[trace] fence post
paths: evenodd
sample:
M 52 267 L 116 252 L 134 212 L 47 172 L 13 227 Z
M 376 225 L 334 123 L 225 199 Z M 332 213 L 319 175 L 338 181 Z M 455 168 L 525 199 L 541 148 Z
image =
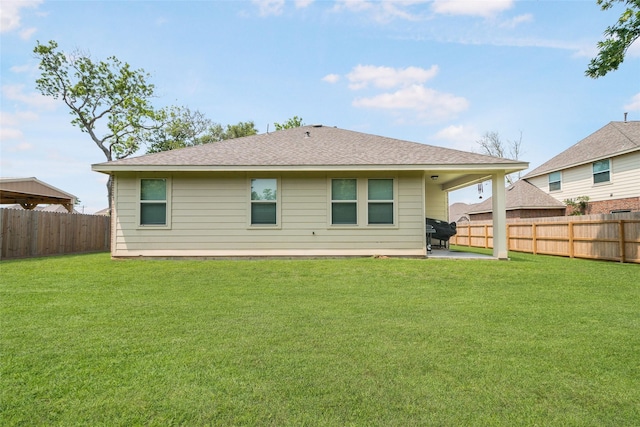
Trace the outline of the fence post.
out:
M 570 220 L 568 223 L 568 229 L 569 249 L 569 256 L 570 258 L 574 258 L 574 231 L 573 227 L 574 223 Z
M 536 235 L 537 231 L 536 226 L 537 224 L 536 223 L 532 223 L 531 229 L 532 237 L 532 252 L 534 255 L 537 254 L 537 237 Z
M 625 246 L 625 233 L 624 220 L 619 220 L 619 240 L 620 262 L 624 263 L 626 261 Z
M 467 228 L 467 246 L 469 247 L 473 246 L 471 244 L 471 225 L 470 222 Z
M 485 249 L 489 247 L 488 242 L 488 225 L 485 224 L 484 227 L 484 243 L 485 241 L 484 247 Z

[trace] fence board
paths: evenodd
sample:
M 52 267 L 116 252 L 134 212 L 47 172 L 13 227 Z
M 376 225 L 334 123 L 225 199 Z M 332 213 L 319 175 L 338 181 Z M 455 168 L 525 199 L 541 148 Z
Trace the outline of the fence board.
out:
M 508 219 L 507 224 L 508 249 L 512 251 L 582 258 L 609 260 L 623 262 L 640 263 L 640 212 L 572 217 L 553 217 L 529 219 Z M 490 221 L 476 221 L 469 223 L 461 223 L 457 225 L 457 234 L 451 238 L 450 243 L 456 245 L 489 248 L 493 248 L 492 236 L 493 232 Z
M 109 251 L 110 233 L 110 218 L 104 216 L 34 211 L 15 209 L 0 209 L 0 259 L 22 258 L 76 253 L 97 252 Z

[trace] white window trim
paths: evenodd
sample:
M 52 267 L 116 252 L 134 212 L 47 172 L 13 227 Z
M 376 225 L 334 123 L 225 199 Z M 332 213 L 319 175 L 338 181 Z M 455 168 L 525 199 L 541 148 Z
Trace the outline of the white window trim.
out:
M 344 229 L 353 228 L 358 228 L 360 223 L 360 208 L 358 198 L 361 193 L 361 191 L 359 183 L 359 179 L 355 177 L 330 177 L 327 182 L 328 188 L 328 226 L 338 228 Z M 356 224 L 333 224 L 333 203 L 353 203 L 355 202 L 356 206 Z M 342 200 L 334 201 L 332 191 L 332 184 L 333 180 L 340 180 L 338 179 L 351 180 L 356 180 L 356 200 Z
M 594 161 L 591 164 L 591 178 L 592 186 L 594 187 L 610 185 L 613 183 L 613 162 L 611 158 L 606 158 L 608 159 L 602 159 Z M 609 167 L 608 171 L 609 175 L 609 180 L 607 181 L 597 183 L 593 181 L 595 181 L 595 177 L 596 173 L 593 172 L 593 166 L 595 163 L 606 160 L 609 162 Z M 597 173 L 603 173 L 607 171 L 605 171 L 601 171 Z
M 371 175 L 363 176 L 339 176 L 327 176 L 327 229 L 337 230 L 338 229 L 342 230 L 355 229 L 399 229 L 399 196 L 398 192 L 399 184 L 399 180 L 397 176 L 390 176 L 386 175 L 382 176 Z M 368 224 L 368 185 L 369 179 L 393 179 L 393 206 L 394 224 Z M 357 199 L 356 203 L 357 215 L 357 224 L 332 224 L 332 179 L 356 179 L 357 185 Z
M 172 214 L 171 216 L 172 208 L 172 181 L 171 177 L 165 176 L 137 176 L 136 195 L 136 219 L 137 229 L 142 229 L 146 230 L 155 229 L 171 229 L 172 225 Z M 146 203 L 141 200 L 141 182 L 146 179 L 164 179 L 166 183 L 166 224 L 161 225 L 159 224 L 141 224 L 141 204 Z M 148 201 L 151 202 L 159 202 L 157 201 Z
M 281 229 L 282 216 L 281 211 L 282 204 L 281 200 L 282 186 L 282 181 L 280 177 L 281 176 L 258 175 L 247 177 L 247 229 L 254 230 L 268 230 Z M 252 210 L 252 204 L 257 202 L 251 199 L 251 181 L 255 179 L 276 179 L 276 224 L 252 224 L 252 218 L 251 214 Z
M 561 192 L 562 190 L 562 184 L 563 184 L 562 180 L 563 176 L 562 175 L 562 171 L 557 171 L 549 173 L 548 178 L 548 184 L 549 192 L 552 193 Z M 558 181 L 551 181 L 551 175 L 554 173 L 558 173 L 560 177 Z M 561 185 L 559 189 L 551 189 L 551 184 L 557 182 Z
M 367 191 L 366 193 L 366 209 L 365 211 L 367 216 L 366 223 L 367 227 L 380 228 L 398 228 L 398 182 L 397 177 L 367 177 L 366 180 Z M 390 201 L 393 205 L 393 223 L 389 224 L 369 224 L 368 212 L 368 208 L 370 203 L 389 203 Z M 391 179 L 393 183 L 393 200 L 369 200 L 368 195 L 368 188 L 369 180 L 382 180 L 385 179 Z

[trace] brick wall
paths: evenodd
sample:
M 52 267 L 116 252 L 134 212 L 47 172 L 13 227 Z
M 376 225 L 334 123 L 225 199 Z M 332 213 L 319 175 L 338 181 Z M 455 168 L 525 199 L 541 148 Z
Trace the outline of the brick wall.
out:
M 633 198 L 618 199 L 605 201 L 589 202 L 585 214 L 608 214 L 615 210 L 629 210 L 633 212 L 640 211 L 640 197 L 631 197 Z
M 619 199 L 604 201 L 588 202 L 587 208 L 584 215 L 599 214 L 609 214 L 613 211 L 622 210 L 628 210 L 632 212 L 640 212 L 640 197 L 633 197 L 631 198 Z M 573 211 L 571 207 L 567 206 L 566 213 L 564 208 L 557 209 L 525 209 L 511 210 L 507 211 L 507 219 L 518 218 L 535 218 L 571 215 Z M 492 212 L 487 213 L 469 214 L 470 221 L 479 221 L 492 220 Z

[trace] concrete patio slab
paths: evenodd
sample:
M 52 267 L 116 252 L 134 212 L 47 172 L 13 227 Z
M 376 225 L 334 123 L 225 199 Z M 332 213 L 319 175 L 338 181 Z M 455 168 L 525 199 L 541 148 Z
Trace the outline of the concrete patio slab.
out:
M 456 250 L 444 249 L 433 249 L 432 252 L 427 254 L 427 258 L 442 259 L 473 259 L 494 260 L 498 259 L 491 255 L 481 254 Z

